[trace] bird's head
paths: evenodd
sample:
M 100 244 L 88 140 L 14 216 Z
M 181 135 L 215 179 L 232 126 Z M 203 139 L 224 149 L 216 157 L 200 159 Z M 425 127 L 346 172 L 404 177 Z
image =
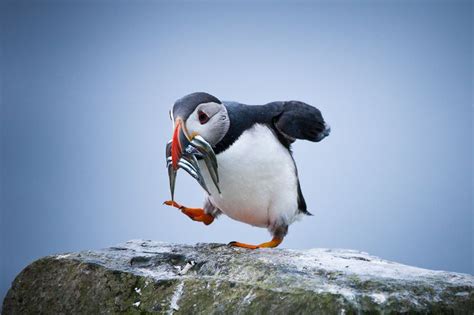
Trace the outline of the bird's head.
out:
M 200 136 L 212 146 L 215 146 L 224 136 L 228 130 L 230 123 L 228 114 L 226 108 L 219 99 L 207 93 L 201 92 L 197 92 L 185 96 L 175 102 L 172 111 L 172 117 L 174 124 L 175 132 L 177 128 L 191 141 L 196 136 Z
M 216 187 L 218 187 L 217 161 L 212 147 L 216 145 L 225 135 L 229 129 L 230 123 L 229 117 L 226 108 L 219 99 L 207 93 L 202 92 L 198 92 L 187 95 L 176 101 L 170 115 L 173 122 L 173 133 L 171 141 L 168 143 L 166 151 L 171 192 L 173 198 L 174 184 L 177 170 L 181 167 L 197 179 L 203 188 L 208 191 L 197 162 L 198 158 L 203 158 Z

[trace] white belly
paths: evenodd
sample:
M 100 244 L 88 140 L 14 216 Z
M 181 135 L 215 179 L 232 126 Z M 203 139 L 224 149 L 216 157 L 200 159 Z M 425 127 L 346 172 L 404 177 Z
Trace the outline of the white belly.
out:
M 210 201 L 223 212 L 230 217 L 236 220 L 260 227 L 267 227 L 276 222 L 282 221 L 287 224 L 291 224 L 295 219 L 298 213 L 297 192 L 297 181 L 294 163 L 289 152 L 279 141 L 270 129 L 263 125 L 257 124 L 240 136 L 231 147 L 217 155 L 221 194 L 219 194 L 211 179 L 204 162 L 200 161 L 202 172 L 210 193 Z

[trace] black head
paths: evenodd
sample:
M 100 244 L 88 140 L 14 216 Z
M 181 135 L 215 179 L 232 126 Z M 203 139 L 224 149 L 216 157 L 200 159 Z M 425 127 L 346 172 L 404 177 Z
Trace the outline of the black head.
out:
M 196 92 L 187 95 L 179 99 L 174 103 L 173 110 L 173 117 L 181 117 L 181 119 L 186 120 L 189 116 L 195 110 L 198 105 L 205 103 L 213 103 L 222 104 L 220 100 L 214 96 L 210 94 L 203 92 Z
M 224 136 L 229 129 L 230 121 L 225 105 L 217 98 L 207 93 L 201 92 L 197 92 L 185 96 L 177 100 L 173 107 L 173 113 L 172 117 L 175 128 L 180 125 L 187 138 L 191 140 L 195 135 L 199 135 L 214 147 Z

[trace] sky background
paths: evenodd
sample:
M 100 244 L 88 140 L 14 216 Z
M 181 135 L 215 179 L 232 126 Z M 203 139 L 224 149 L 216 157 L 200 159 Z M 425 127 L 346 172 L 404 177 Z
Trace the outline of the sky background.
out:
M 206 91 L 222 99 L 257 105 L 276 100 L 298 99 L 320 108 L 333 133 L 321 143 L 296 142 L 293 150 L 308 208 L 314 215 L 292 225 L 282 248 L 355 248 L 386 259 L 421 267 L 473 274 L 473 203 L 472 2 L 449 1 L 299 2 L 244 2 L 76 1 L 1 1 L 1 97 L 0 302 L 16 274 L 35 259 L 55 253 L 101 248 L 138 238 L 181 243 L 242 241 L 256 244 L 271 239 L 267 231 L 222 217 L 209 227 L 193 222 L 176 210 L 161 205 L 170 197 L 164 155 L 165 144 L 172 135 L 168 111 L 177 98 L 195 91 Z M 204 194 L 198 184 L 181 171 L 177 179 L 176 199 L 187 206 L 201 206 Z

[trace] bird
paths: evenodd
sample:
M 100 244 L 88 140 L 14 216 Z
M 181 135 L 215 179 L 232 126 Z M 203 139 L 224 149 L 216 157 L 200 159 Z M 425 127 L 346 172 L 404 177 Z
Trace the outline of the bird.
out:
M 252 249 L 278 247 L 287 234 L 289 225 L 304 216 L 310 216 L 301 188 L 297 169 L 290 145 L 298 139 L 319 142 L 330 134 L 331 128 L 325 121 L 319 109 L 300 101 L 276 101 L 261 105 L 248 105 L 232 101 L 222 101 L 213 95 L 203 92 L 195 92 L 178 99 L 170 111 L 170 118 L 173 123 L 173 132 L 171 140 L 166 144 L 166 158 L 171 194 L 171 199 L 163 203 L 176 208 L 193 220 L 209 225 L 220 215 L 224 214 L 233 219 L 256 227 L 267 228 L 273 238 L 269 241 L 255 245 L 234 241 L 229 243 L 230 246 Z M 178 169 L 183 169 L 197 180 L 206 193 L 203 208 L 194 208 L 183 206 L 174 200 L 174 188 Z

